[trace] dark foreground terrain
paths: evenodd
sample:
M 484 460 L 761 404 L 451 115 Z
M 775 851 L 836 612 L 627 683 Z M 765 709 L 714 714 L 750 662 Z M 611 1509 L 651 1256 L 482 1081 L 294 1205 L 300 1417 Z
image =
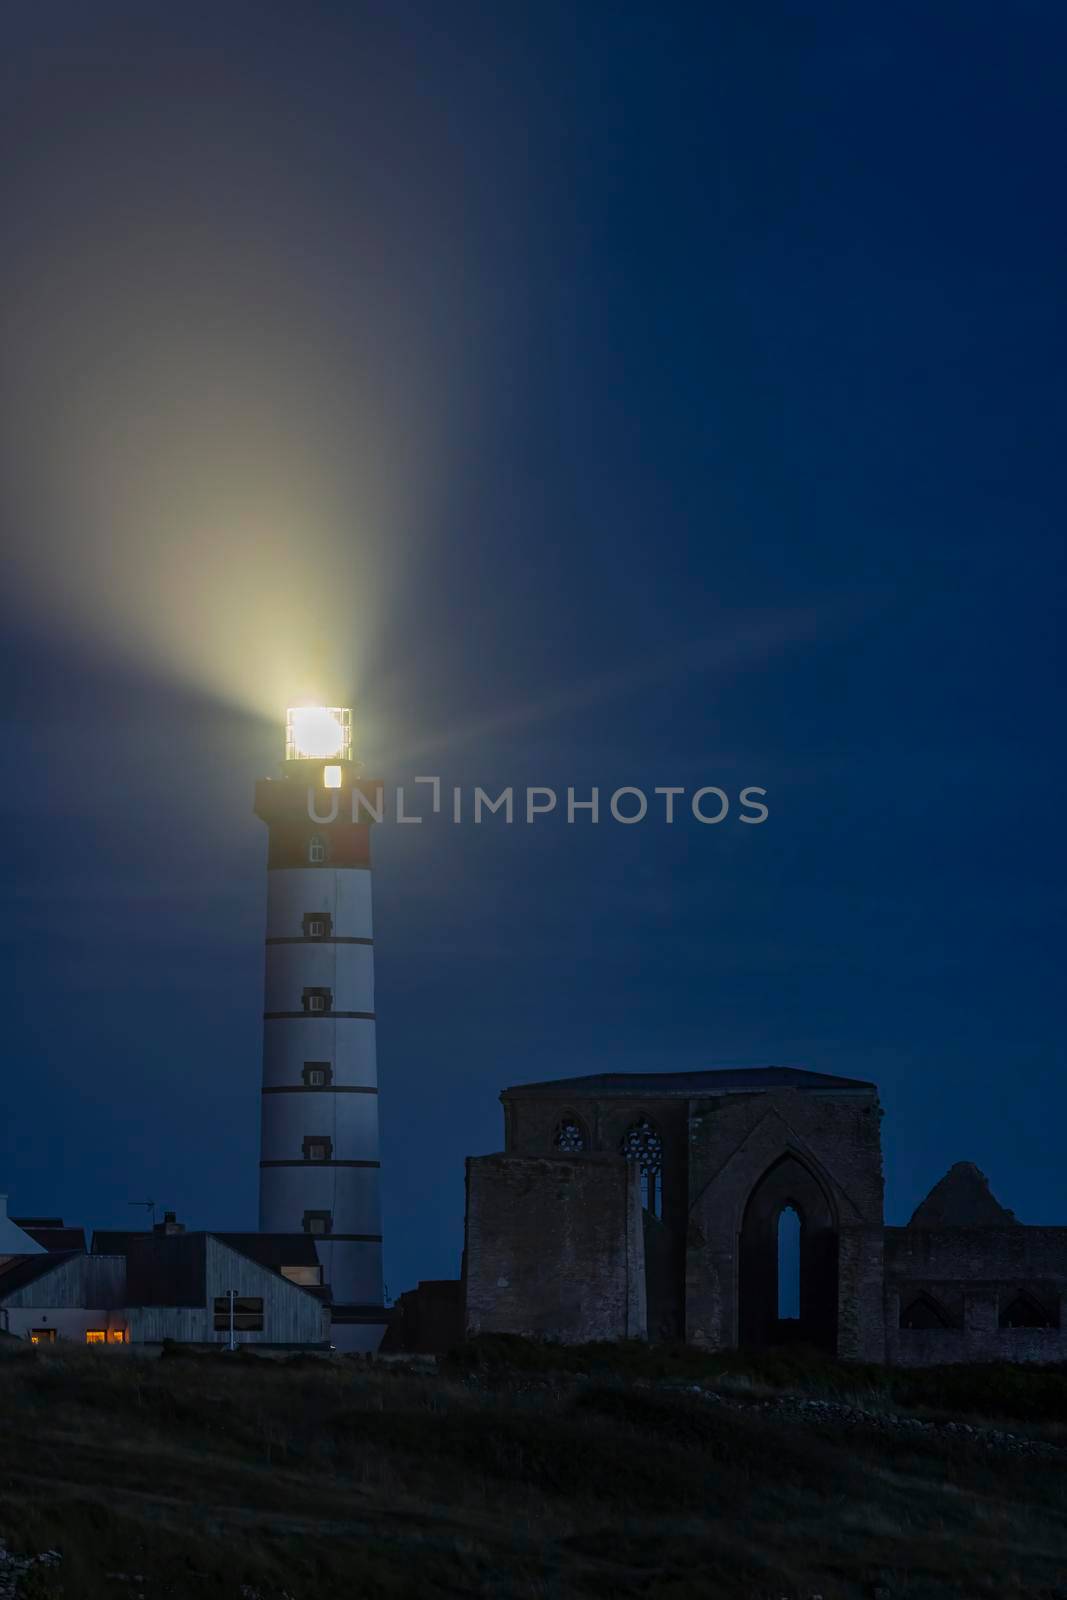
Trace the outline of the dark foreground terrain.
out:
M 543 1600 L 617 1596 L 907 1600 L 1026 1596 L 1030 1600 L 1067 1600 L 1067 1369 L 955 1368 L 907 1376 L 780 1357 L 718 1359 L 629 1347 L 564 1353 L 502 1340 L 467 1349 L 434 1374 L 306 1357 L 285 1365 L 244 1355 L 147 1360 L 126 1349 L 34 1349 L 0 1340 L 0 1597 L 193 1596 L 259 1600 L 475 1595 Z

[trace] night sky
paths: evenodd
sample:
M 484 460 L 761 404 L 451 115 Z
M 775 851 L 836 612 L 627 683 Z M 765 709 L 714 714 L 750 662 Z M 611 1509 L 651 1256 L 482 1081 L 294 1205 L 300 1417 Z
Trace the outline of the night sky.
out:
M 899 1224 L 952 1161 L 975 1160 L 1023 1222 L 1064 1223 L 1062 684 L 1065 245 L 1062 181 L 1067 10 L 1051 4 L 383 4 L 78 4 L 10 10 L 3 59 L 2 656 L 5 1036 L 0 1094 L 0 1181 L 15 1215 L 49 1213 L 95 1228 L 143 1221 L 127 1202 L 151 1197 L 195 1228 L 250 1229 L 256 1221 L 266 835 L 251 811 L 254 779 L 277 771 L 287 698 L 351 703 L 365 768 L 395 784 L 428 773 L 458 785 L 766 787 L 765 825 L 641 822 L 380 826 L 373 837 L 386 1278 L 391 1293 L 459 1270 L 465 1155 L 501 1148 L 503 1086 L 572 1074 L 788 1064 L 877 1081 L 885 1108 L 887 1220 Z

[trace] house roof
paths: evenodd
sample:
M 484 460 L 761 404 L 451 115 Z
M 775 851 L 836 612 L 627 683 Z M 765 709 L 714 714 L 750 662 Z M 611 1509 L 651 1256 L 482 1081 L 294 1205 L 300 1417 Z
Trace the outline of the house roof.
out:
M 152 1230 L 93 1230 L 90 1253 L 96 1255 L 127 1255 L 130 1241 L 154 1236 Z
M 77 1251 L 63 1252 L 42 1252 L 31 1255 L 15 1256 L 0 1266 L 0 1300 L 32 1283 L 58 1268 L 73 1257 L 81 1253 Z
M 281 1266 L 320 1265 L 313 1237 L 302 1234 L 264 1234 L 187 1232 L 164 1234 L 154 1232 L 93 1234 L 93 1254 L 126 1254 L 127 1263 L 127 1300 L 130 1305 L 204 1306 L 206 1298 L 206 1239 L 210 1237 L 281 1277 Z M 284 1279 L 292 1289 L 322 1299 L 329 1297 L 325 1286 L 300 1285 Z
M 210 1230 L 214 1237 L 264 1266 L 278 1268 L 284 1265 L 318 1265 L 319 1260 L 313 1236 L 302 1233 L 272 1233 L 220 1232 Z M 92 1254 L 127 1254 L 132 1241 L 153 1238 L 183 1236 L 158 1234 L 148 1230 L 96 1230 L 92 1237 Z
M 829 1093 L 873 1093 L 877 1087 L 871 1082 L 789 1067 L 768 1066 L 759 1068 L 730 1068 L 678 1073 L 605 1073 L 517 1085 L 504 1090 L 501 1097 L 549 1096 L 554 1097 L 672 1097 L 697 1098 L 710 1094 L 733 1092 L 752 1092 L 782 1089 Z
M 303 1234 L 208 1234 L 204 1232 L 163 1234 L 144 1231 L 94 1233 L 92 1255 L 124 1255 L 126 1259 L 126 1301 L 129 1305 L 203 1307 L 206 1301 L 206 1239 L 211 1236 L 281 1278 L 281 1266 L 320 1266 L 314 1238 Z M 86 1255 L 83 1248 L 62 1251 L 50 1249 L 33 1254 L 19 1254 L 0 1264 L 0 1299 L 38 1280 L 72 1258 Z M 308 1294 L 321 1301 L 328 1301 L 330 1291 L 327 1285 L 302 1285 L 283 1279 L 294 1292 Z
M 227 1233 L 213 1234 L 221 1242 L 265 1267 L 278 1270 L 283 1266 L 319 1266 L 319 1259 L 314 1238 L 309 1234 L 247 1233 Z
M 86 1248 L 84 1229 L 75 1227 L 65 1227 L 60 1223 L 39 1223 L 31 1219 L 12 1219 L 37 1243 L 50 1252 L 84 1252 Z
M 0 1193 L 0 1255 L 13 1256 L 34 1254 L 43 1248 L 7 1214 L 7 1193 Z
M 174 1306 L 203 1307 L 206 1301 L 205 1237 L 204 1233 L 180 1233 L 168 1234 L 141 1233 L 129 1236 L 126 1254 L 126 1300 L 132 1306 Z

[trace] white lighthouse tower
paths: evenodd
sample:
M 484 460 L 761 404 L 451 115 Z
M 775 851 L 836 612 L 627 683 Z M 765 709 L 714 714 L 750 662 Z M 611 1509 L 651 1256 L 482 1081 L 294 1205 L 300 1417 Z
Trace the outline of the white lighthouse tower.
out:
M 361 784 L 353 757 L 351 712 L 348 708 L 298 707 L 287 712 L 285 762 L 280 779 L 258 781 L 254 809 L 269 829 L 259 1226 L 262 1232 L 304 1232 L 314 1237 L 332 1300 L 332 1341 L 340 1351 L 376 1350 L 386 1324 L 383 1297 L 369 822 L 378 804 L 377 785 Z

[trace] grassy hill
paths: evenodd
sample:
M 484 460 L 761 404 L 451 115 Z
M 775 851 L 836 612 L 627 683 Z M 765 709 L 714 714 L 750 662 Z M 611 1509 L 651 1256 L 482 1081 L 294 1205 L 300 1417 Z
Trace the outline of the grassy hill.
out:
M 10 1553 L 59 1555 L 18 1572 L 0 1559 L 0 1590 L 43 1600 L 180 1596 L 265 1600 L 467 1595 L 535 1600 L 601 1597 L 880 1600 L 1067 1599 L 1067 1373 L 1062 1369 L 966 1368 L 907 1375 L 772 1357 L 759 1361 L 630 1347 L 566 1352 L 489 1340 L 429 1375 L 350 1360 L 279 1363 L 238 1355 L 149 1361 L 120 1348 L 32 1350 L 4 1342 L 0 1359 L 0 1534 Z

